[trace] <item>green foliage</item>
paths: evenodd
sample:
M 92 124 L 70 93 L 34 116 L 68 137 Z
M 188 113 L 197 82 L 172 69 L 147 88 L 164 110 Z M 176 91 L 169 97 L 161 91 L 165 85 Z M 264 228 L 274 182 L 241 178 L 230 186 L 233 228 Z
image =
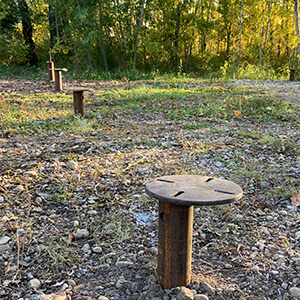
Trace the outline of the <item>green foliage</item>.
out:
M 55 185 L 54 190 L 52 194 L 48 196 L 49 200 L 59 203 L 63 203 L 71 199 L 72 195 L 72 193 L 67 190 L 71 188 L 67 186 L 67 185 L 63 183 L 58 181 Z
M 35 0 L 28 0 L 29 16 L 34 28 L 34 43 L 39 60 L 45 62 L 48 58 L 48 36 L 51 30 L 52 55 L 56 65 L 74 66 L 74 75 L 81 78 L 98 79 L 125 78 L 129 81 L 146 77 L 145 73 L 170 72 L 180 76 L 193 72 L 211 80 L 218 78 L 251 78 L 255 79 L 288 78 L 287 70 L 296 63 L 295 51 L 297 44 L 295 33 L 293 2 L 273 1 L 272 11 L 271 4 L 258 1 L 243 1 L 242 12 L 240 17 L 240 1 L 232 0 L 222 0 L 218 2 L 207 1 L 202 3 L 195 1 L 147 1 L 143 12 L 140 29 L 138 26 L 141 15 L 142 4 L 140 0 L 121 1 L 115 0 L 111 2 L 90 0 L 75 1 Z M 28 58 L 24 53 L 28 50 L 22 33 L 21 15 L 16 1 L 2 0 L 0 6 L 0 64 L 13 64 L 26 65 Z M 132 73 L 134 51 L 137 40 L 137 57 L 136 68 L 139 73 Z M 237 69 L 240 44 L 241 48 L 240 64 L 241 68 Z M 106 73 L 104 54 L 105 54 L 110 73 Z M 240 41 L 239 34 L 240 21 L 242 21 L 242 36 Z M 77 73 L 76 69 L 86 71 Z
M 38 67 L 34 66 L 22 66 L 15 64 L 10 64 L 8 65 L 0 65 L 0 78 L 16 78 L 37 79 L 46 79 L 48 74 L 46 72 L 47 68 L 45 64 L 45 66 Z M 22 56 L 24 60 L 25 62 L 25 55 Z

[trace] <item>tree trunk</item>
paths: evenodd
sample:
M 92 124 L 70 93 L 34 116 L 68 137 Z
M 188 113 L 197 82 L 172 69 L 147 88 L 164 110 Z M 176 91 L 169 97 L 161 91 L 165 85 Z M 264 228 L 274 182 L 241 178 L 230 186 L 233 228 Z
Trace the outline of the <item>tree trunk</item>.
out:
M 33 39 L 33 29 L 32 24 L 30 18 L 29 9 L 26 0 L 18 0 L 19 13 L 20 13 L 22 24 L 23 29 L 22 30 L 25 42 L 28 47 L 27 59 L 29 64 L 32 66 L 33 65 L 37 65 L 38 61 L 38 60 Z
M 119 17 L 117 18 L 118 20 L 119 27 L 121 38 L 121 55 L 122 59 L 120 61 L 119 67 L 122 66 L 120 67 L 124 70 L 126 67 L 127 62 L 126 61 L 127 52 L 126 49 L 126 40 L 125 38 L 123 29 L 121 21 L 120 13 L 119 8 L 120 4 L 118 0 L 116 2 L 116 6 L 118 7 L 118 11 Z
M 49 7 L 49 22 L 50 40 L 50 46 L 53 47 L 57 38 L 56 21 L 55 10 L 50 4 Z
M 175 53 L 175 57 L 176 71 L 178 74 L 179 70 L 180 63 L 179 56 L 179 38 L 180 26 L 180 22 L 181 12 L 180 3 L 179 3 L 176 8 L 176 12 L 177 16 L 176 20 L 175 37 L 174 43 Z
M 187 50 L 186 53 L 187 51 L 186 56 L 185 71 L 185 73 L 188 73 L 190 60 L 191 58 L 193 45 L 190 45 Z
M 105 47 L 103 34 L 102 19 L 102 0 L 99 0 L 99 20 L 100 38 L 101 46 L 103 58 L 104 66 L 106 73 L 108 70 L 108 65 L 107 60 Z
M 300 35 L 299 28 L 299 15 L 298 4 L 298 0 L 295 0 L 295 20 L 296 32 L 298 39 Z M 300 56 L 300 43 L 298 40 L 297 45 L 297 51 Z
M 2 47 L 4 48 L 3 51 L 5 55 L 6 60 L 8 65 L 10 64 L 9 57 L 8 59 L 7 47 L 6 46 Z M 2 35 L 2 31 L 1 22 L 0 25 L 0 37 Z
M 237 69 L 239 69 L 240 62 L 241 58 L 241 50 L 242 34 L 242 21 L 243 5 L 243 0 L 241 0 L 240 5 L 240 20 L 239 37 L 239 51 L 238 60 Z
M 143 0 L 141 8 L 140 19 L 138 25 L 136 36 L 135 43 L 134 53 L 133 62 L 132 68 L 135 69 L 136 65 L 136 61 L 138 45 L 138 39 L 141 25 L 143 16 L 144 9 L 146 5 L 146 1 L 148 0 Z
M 265 57 L 266 45 L 267 45 L 268 35 L 271 23 L 272 12 L 273 4 L 272 0 L 271 1 L 269 5 L 270 5 L 270 11 L 268 20 L 267 27 L 265 35 L 265 40 L 264 45 L 263 54 Z
M 263 0 L 262 7 L 261 21 L 260 30 L 259 40 L 260 44 L 259 53 L 259 65 L 262 65 L 262 43 L 263 27 L 264 15 L 265 9 L 264 0 Z
M 227 38 L 226 52 L 226 56 L 225 60 L 228 61 L 229 61 L 230 51 L 231 35 L 231 24 L 230 22 L 229 27 L 227 30 L 227 35 L 226 40 Z

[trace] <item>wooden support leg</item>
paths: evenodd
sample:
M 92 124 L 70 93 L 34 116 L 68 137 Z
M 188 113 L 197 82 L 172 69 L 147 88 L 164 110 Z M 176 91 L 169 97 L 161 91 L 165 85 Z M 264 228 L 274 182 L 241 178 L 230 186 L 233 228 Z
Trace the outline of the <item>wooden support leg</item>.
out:
M 178 205 L 161 201 L 159 203 L 159 224 L 158 228 L 159 232 L 158 241 L 158 278 L 159 282 L 163 287 L 165 289 L 169 289 L 178 286 L 187 286 L 191 280 L 192 247 L 193 217 L 193 206 Z
M 54 70 L 54 64 L 51 60 L 50 62 L 47 62 L 48 70 L 49 81 L 55 81 Z
M 84 92 L 82 91 L 73 91 L 74 109 L 74 113 L 77 114 L 81 114 L 82 118 L 83 117 L 85 116 L 85 112 L 84 105 L 85 107 L 84 100 Z
M 62 91 L 62 81 L 61 72 L 62 71 L 58 70 L 53 71 L 55 72 L 55 89 L 58 91 Z

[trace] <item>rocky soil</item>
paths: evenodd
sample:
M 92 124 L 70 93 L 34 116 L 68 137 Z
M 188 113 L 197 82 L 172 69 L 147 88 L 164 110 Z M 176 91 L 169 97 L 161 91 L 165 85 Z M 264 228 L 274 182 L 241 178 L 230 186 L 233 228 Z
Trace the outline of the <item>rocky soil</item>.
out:
M 98 122 L 103 122 L 103 129 L 86 133 L 64 132 L 44 134 L 35 133 L 20 135 L 3 132 L 0 141 L 0 299 L 98 299 L 121 300 L 248 299 L 300 299 L 300 202 L 299 198 L 300 150 L 300 121 L 278 121 L 270 123 L 256 122 L 241 118 L 229 120 L 203 119 L 209 125 L 192 130 L 185 129 L 182 120 L 166 120 L 163 115 L 146 110 L 128 113 L 120 111 L 116 117 L 108 116 Z M 233 180 L 244 189 L 244 197 L 236 203 L 215 207 L 195 207 L 193 244 L 192 281 L 188 288 L 176 287 L 170 290 L 163 290 L 156 278 L 158 202 L 144 194 L 144 184 L 153 178 L 165 174 L 196 174 L 212 176 Z M 227 89 L 233 89 L 237 86 L 286 101 L 290 101 L 299 116 L 300 83 L 280 82 L 237 81 L 226 84 Z M 24 94 L 42 92 L 41 83 L 32 89 L 34 81 L 0 81 L 1 88 L 8 93 Z M 85 85 L 103 89 L 111 84 L 90 82 L 69 82 L 73 85 Z

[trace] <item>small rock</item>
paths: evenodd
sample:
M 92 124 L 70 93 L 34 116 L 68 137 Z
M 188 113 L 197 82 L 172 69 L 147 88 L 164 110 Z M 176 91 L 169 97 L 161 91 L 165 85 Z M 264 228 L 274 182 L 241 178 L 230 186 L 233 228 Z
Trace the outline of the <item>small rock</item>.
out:
M 207 283 L 204 283 L 202 284 L 203 288 L 207 293 L 212 294 L 215 292 L 214 288 Z
M 33 212 L 38 212 L 39 213 L 43 211 L 42 207 L 35 207 L 35 205 L 32 209 Z
M 177 296 L 177 300 L 192 300 L 194 299 L 194 295 L 192 291 L 189 289 L 185 287 L 181 287 L 179 292 Z
M 66 280 L 68 281 L 68 285 L 72 287 L 76 286 L 76 282 L 74 280 L 70 279 Z
M 275 276 L 279 274 L 279 271 L 275 270 L 273 270 L 270 272 L 272 275 L 276 275 Z
M 101 253 L 102 252 L 102 248 L 98 246 L 96 246 L 92 248 L 92 251 L 95 253 Z
M 296 287 L 291 287 L 289 291 L 290 291 L 291 294 L 295 297 L 300 299 L 300 288 Z
M 207 296 L 203 294 L 198 294 L 194 296 L 194 300 L 209 300 L 208 296 Z
M 259 207 L 256 212 L 259 216 L 262 216 L 266 214 L 264 213 L 266 212 L 262 211 Z
M 23 187 L 25 186 L 19 185 L 14 189 L 14 190 L 18 192 L 23 192 L 25 188 Z
M 0 203 L 3 203 L 4 201 L 4 197 L 0 196 Z
M 90 252 L 90 246 L 87 242 L 86 244 L 83 244 L 85 245 L 81 248 L 83 252 L 88 253 Z
M 116 288 L 118 289 L 122 288 L 125 282 L 124 278 L 120 278 L 122 279 L 117 280 L 116 284 Z
M 281 254 L 276 253 L 274 256 L 274 259 L 277 260 L 284 258 L 285 257 Z
M 87 212 L 87 214 L 93 216 L 93 215 L 97 215 L 99 213 L 95 210 L 91 210 Z
M 8 250 L 9 249 L 9 245 L 7 244 L 3 245 L 0 245 L 0 253 L 2 253 Z
M 38 279 L 34 278 L 35 279 L 31 279 L 28 283 L 29 288 L 35 289 L 39 289 L 41 285 L 41 283 Z
M 24 262 L 28 262 L 27 263 L 32 259 L 30 258 L 32 257 L 28 256 L 24 258 Z
M 89 235 L 89 231 L 86 229 L 78 229 L 74 235 L 76 239 L 83 239 L 88 237 Z
M 71 170 L 77 170 L 78 168 L 78 164 L 74 161 L 69 161 L 68 160 L 67 165 Z
M 18 228 L 17 233 L 19 236 L 24 236 L 25 234 L 26 233 L 24 229 L 19 229 Z
M 157 277 L 154 275 L 152 274 L 148 276 L 146 280 L 147 280 L 148 284 L 152 285 L 157 283 Z
M 278 265 L 285 265 L 285 263 L 286 261 L 284 257 L 281 258 L 276 261 L 277 266 Z
M 107 297 L 103 296 L 99 296 L 98 299 L 99 300 L 109 300 Z
M 66 300 L 68 299 L 66 293 L 64 291 L 60 291 L 60 292 L 52 294 L 46 295 L 41 295 L 43 296 L 39 299 L 42 300 Z
M 283 282 L 281 286 L 282 286 L 283 289 L 287 289 L 288 288 L 288 284 L 284 282 Z
M 85 287 L 85 285 L 84 284 L 80 284 L 78 285 L 74 287 L 73 286 L 73 290 L 75 293 L 79 291 L 80 290 L 84 289 Z
M 64 283 L 61 288 L 60 291 L 64 291 L 69 287 L 67 283 Z
M 81 177 L 80 174 L 77 174 L 73 176 L 72 181 L 75 182 L 80 182 Z
M 106 264 L 101 264 L 98 266 L 100 270 L 109 270 L 110 266 L 109 264 L 105 263 Z
M 150 262 L 152 258 L 151 256 L 139 256 L 137 259 L 138 261 L 145 264 Z
M 139 290 L 139 283 L 137 282 L 132 282 L 131 284 L 131 288 L 130 286 L 131 291 L 136 292 Z
M 259 273 L 259 267 L 255 265 L 253 266 L 252 267 L 252 271 L 256 273 Z
M 8 243 L 10 239 L 10 237 L 4 236 L 5 237 L 1 237 L 0 240 L 0 245 L 3 245 Z
M 73 223 L 73 225 L 75 228 L 79 226 L 79 221 L 75 220 Z
M 215 164 L 216 167 L 222 167 L 223 164 L 219 161 L 218 160 Z
M 26 171 L 26 173 L 25 171 L 23 175 L 26 176 L 34 177 L 38 177 L 38 173 L 35 171 Z
M 155 256 L 158 255 L 158 248 L 156 247 L 151 247 L 150 249 L 150 253 Z
M 115 265 L 117 266 L 115 267 L 128 267 L 133 265 L 133 262 L 129 260 L 120 260 L 118 259 Z

